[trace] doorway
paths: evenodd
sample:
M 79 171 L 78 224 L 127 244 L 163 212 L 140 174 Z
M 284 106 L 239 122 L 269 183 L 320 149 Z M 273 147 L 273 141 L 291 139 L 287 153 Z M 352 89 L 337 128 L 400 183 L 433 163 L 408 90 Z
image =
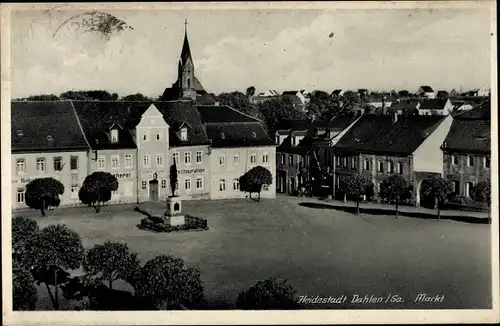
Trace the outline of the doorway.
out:
M 149 181 L 149 197 L 151 201 L 158 201 L 159 199 L 159 193 L 158 180 L 153 180 Z

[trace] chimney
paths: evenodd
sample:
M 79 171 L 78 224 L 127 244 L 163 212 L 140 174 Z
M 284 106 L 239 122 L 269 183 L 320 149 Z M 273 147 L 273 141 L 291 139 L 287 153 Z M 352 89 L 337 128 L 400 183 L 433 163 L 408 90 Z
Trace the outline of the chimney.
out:
M 398 120 L 398 114 L 399 113 L 395 112 L 393 114 L 393 120 L 392 118 L 393 123 L 396 123 Z

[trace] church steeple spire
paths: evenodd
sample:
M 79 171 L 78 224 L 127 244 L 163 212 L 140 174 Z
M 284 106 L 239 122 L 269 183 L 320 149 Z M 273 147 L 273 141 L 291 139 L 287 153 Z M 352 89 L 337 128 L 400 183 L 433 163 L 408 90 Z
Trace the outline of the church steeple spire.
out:
M 192 61 L 192 59 L 187 33 L 187 19 L 185 19 L 185 33 L 183 46 L 181 54 L 181 62 L 184 66 L 186 62 L 190 57 Z

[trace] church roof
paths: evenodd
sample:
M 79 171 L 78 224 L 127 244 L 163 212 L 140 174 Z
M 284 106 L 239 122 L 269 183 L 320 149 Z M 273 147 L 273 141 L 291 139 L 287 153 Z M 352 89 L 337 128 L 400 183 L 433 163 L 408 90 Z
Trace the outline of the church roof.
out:
M 181 61 L 182 65 L 184 65 L 188 59 L 192 57 L 191 54 L 189 43 L 187 35 L 187 30 L 186 28 L 184 39 L 183 46 L 181 54 Z

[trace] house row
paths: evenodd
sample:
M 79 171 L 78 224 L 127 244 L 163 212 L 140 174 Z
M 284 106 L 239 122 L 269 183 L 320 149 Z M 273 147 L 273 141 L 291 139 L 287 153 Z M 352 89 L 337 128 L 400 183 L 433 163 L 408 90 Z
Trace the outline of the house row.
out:
M 27 184 L 36 178 L 51 177 L 61 181 L 66 190 L 61 199 L 61 205 L 80 205 L 78 193 L 86 176 L 99 170 L 113 174 L 119 180 L 119 189 L 112 194 L 111 203 L 131 203 L 162 200 L 172 194 L 169 181 L 170 167 L 175 161 L 178 172 L 177 194 L 184 199 L 212 199 L 245 197 L 244 193 L 239 191 L 239 177 L 254 166 L 265 166 L 275 176 L 275 143 L 267 134 L 260 121 L 225 106 L 197 106 L 193 101 L 180 100 L 168 102 L 71 101 L 39 102 L 11 102 L 12 174 L 12 205 L 14 209 L 25 208 L 25 189 Z M 275 198 L 275 185 L 269 185 L 262 193 L 263 198 Z
M 360 116 L 340 117 L 328 122 L 304 122 L 299 126 L 298 122 L 283 121 L 283 127 L 276 131 L 277 192 L 293 194 L 300 187 L 313 187 L 314 181 L 321 178 L 322 187 L 330 186 L 327 193 L 335 198 L 344 198 L 339 189 L 340 180 L 346 175 L 361 174 L 371 179 L 374 185 L 374 191 L 371 200 L 379 201 L 380 183 L 391 174 L 400 174 L 415 186 L 413 202 L 417 206 L 421 204 L 420 188 L 423 181 L 437 175 L 452 180 L 455 186 L 455 197 L 463 202 L 468 200 L 471 188 L 480 181 L 491 179 L 490 101 L 486 101 L 473 109 L 458 115 L 418 115 L 414 116 L 393 114 L 389 115 L 365 114 Z

